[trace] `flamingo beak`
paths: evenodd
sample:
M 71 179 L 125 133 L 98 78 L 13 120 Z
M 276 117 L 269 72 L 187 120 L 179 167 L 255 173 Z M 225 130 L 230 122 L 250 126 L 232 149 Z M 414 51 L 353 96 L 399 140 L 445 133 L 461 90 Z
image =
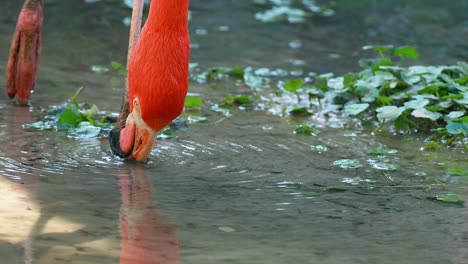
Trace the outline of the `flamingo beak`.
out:
M 151 151 L 156 139 L 157 133 L 147 125 L 141 117 L 141 110 L 139 106 L 138 99 L 135 99 L 133 110 L 127 118 L 125 127 L 121 130 L 113 129 L 110 133 L 109 137 L 111 150 L 116 155 L 123 158 L 140 161 L 146 161 L 151 152 Z

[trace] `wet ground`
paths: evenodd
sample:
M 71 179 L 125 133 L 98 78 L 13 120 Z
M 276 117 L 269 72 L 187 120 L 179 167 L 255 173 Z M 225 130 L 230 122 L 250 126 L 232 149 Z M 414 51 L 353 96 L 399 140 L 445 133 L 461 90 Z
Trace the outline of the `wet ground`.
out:
M 111 156 L 106 139 L 72 140 L 57 132 L 25 131 L 20 125 L 35 121 L 39 114 L 38 108 L 63 102 L 80 86 L 87 87 L 81 99 L 96 104 L 103 110 L 118 111 L 123 78 L 119 73 L 95 74 L 90 66 L 124 60 L 128 30 L 121 21 L 130 14 L 126 7 L 107 0 L 92 4 L 75 1 L 46 1 L 43 56 L 37 90 L 33 95 L 32 108 L 17 108 L 4 97 L 0 101 L 0 263 L 188 263 L 192 264 L 227 263 L 468 263 L 468 211 L 463 203 L 452 204 L 433 201 L 434 196 L 453 192 L 468 197 L 464 177 L 449 177 L 448 168 L 466 168 L 467 157 L 459 150 L 440 148 L 437 152 L 420 151 L 421 138 L 383 133 L 373 136 L 359 128 L 339 129 L 320 128 L 316 136 L 299 136 L 292 132 L 299 121 L 291 118 L 273 116 L 266 111 L 235 111 L 230 118 L 206 110 L 207 123 L 190 124 L 187 132 L 178 132 L 178 140 L 160 140 L 147 164 L 125 163 Z M 254 14 L 265 9 L 248 1 L 201 1 L 191 0 L 192 61 L 204 68 L 216 66 L 269 67 L 320 73 L 358 71 L 356 60 L 366 54 L 359 47 L 370 44 L 414 45 L 421 51 L 421 64 L 449 64 L 468 59 L 466 38 L 468 33 L 467 1 L 359 1 L 336 1 L 335 15 L 330 17 L 312 17 L 305 24 L 265 23 L 255 20 Z M 21 1 L 7 0 L 0 11 L 0 71 L 4 72 L 9 42 Z M 200 84 L 191 82 L 190 90 L 208 101 L 218 101 L 236 89 L 235 84 L 222 89 L 219 83 Z M 367 152 L 382 145 L 398 151 L 377 157 Z M 359 160 L 357 168 L 342 168 L 332 164 L 343 159 Z M 378 162 L 397 164 L 398 170 L 382 170 Z M 293 49 L 288 44 L 297 39 L 303 44 L 301 48 Z M 228 26 L 228 32 L 218 30 L 220 26 Z

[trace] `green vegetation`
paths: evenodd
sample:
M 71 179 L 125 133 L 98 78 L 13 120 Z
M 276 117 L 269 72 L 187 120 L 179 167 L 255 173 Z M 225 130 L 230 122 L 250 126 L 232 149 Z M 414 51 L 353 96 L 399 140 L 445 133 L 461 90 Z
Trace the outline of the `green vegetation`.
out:
M 247 106 L 251 109 L 260 104 L 265 105 L 267 109 L 275 109 L 281 107 L 281 111 L 269 111 L 287 116 L 302 117 L 314 116 L 327 118 L 331 115 L 340 116 L 344 123 L 357 122 L 364 127 L 374 126 L 373 132 L 377 133 L 383 129 L 399 133 L 420 133 L 426 136 L 425 148 L 436 150 L 440 143 L 450 145 L 457 143 L 468 151 L 465 141 L 468 134 L 468 64 L 460 62 L 456 65 L 446 66 L 416 66 L 404 67 L 399 65 L 405 59 L 419 59 L 419 54 L 413 47 L 367 46 L 363 50 L 372 50 L 379 54 L 377 58 L 359 60 L 362 71 L 355 73 L 347 73 L 342 76 L 336 76 L 332 73 L 323 74 L 311 79 L 301 79 L 283 80 L 282 70 L 271 71 L 265 68 L 254 70 L 250 67 L 243 69 L 239 67 L 231 68 L 212 68 L 204 72 L 192 75 L 193 80 L 202 83 L 230 78 L 252 90 L 251 95 L 230 95 L 214 107 L 214 111 L 220 111 L 220 107 L 227 111 L 226 105 L 234 105 Z
M 203 113 L 206 103 L 211 111 L 220 113 L 226 117 L 231 116 L 234 109 L 249 110 L 263 109 L 275 114 L 298 119 L 299 124 L 295 130 L 295 134 L 316 135 L 318 131 L 312 121 L 319 119 L 330 127 L 339 127 L 355 125 L 370 129 L 375 133 L 384 130 L 402 134 L 407 133 L 419 133 L 425 137 L 424 149 L 437 150 L 441 144 L 462 146 L 466 152 L 468 148 L 465 142 L 468 134 L 468 64 L 460 62 L 456 65 L 446 66 L 401 66 L 402 61 L 409 59 L 414 60 L 419 58 L 418 52 L 411 46 L 398 47 L 388 46 L 364 46 L 364 50 L 374 51 L 378 56 L 375 58 L 359 60 L 362 71 L 356 73 L 352 72 L 339 76 L 329 73 L 314 76 L 302 79 L 287 79 L 288 71 L 280 69 L 271 70 L 267 68 L 254 69 L 250 67 L 217 67 L 201 72 L 195 62 L 190 65 L 191 79 L 199 83 L 223 81 L 231 81 L 241 88 L 245 88 L 241 94 L 229 94 L 223 99 L 217 102 L 207 101 L 198 96 L 191 95 L 187 97 L 185 105 L 186 109 L 183 119 L 191 123 L 205 122 L 207 118 Z M 75 101 L 80 91 L 68 103 L 48 110 L 41 121 L 24 126 L 30 129 L 53 129 L 67 132 L 78 137 L 102 136 L 112 125 L 113 120 L 108 116 L 103 116 L 95 105 L 79 104 Z M 117 72 L 125 72 L 125 66 L 113 61 L 109 67 L 95 65 L 92 69 L 98 73 L 105 73 L 111 68 Z M 329 117 L 341 120 L 341 125 L 326 123 Z
M 84 88 L 80 88 L 69 100 L 69 101 L 61 105 L 53 107 L 44 111 L 40 121 L 30 124 L 24 124 L 23 128 L 27 129 L 42 130 L 54 130 L 63 132 L 67 132 L 68 136 L 74 138 L 83 138 L 106 137 L 116 120 L 109 115 L 103 112 L 100 112 L 97 106 L 84 103 L 81 104 L 76 101 Z

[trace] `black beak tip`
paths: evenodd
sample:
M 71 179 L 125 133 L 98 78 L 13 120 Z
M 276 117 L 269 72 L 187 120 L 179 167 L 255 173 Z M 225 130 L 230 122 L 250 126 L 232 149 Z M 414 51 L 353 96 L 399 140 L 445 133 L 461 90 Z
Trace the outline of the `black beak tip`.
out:
M 124 153 L 121 148 L 120 145 L 120 130 L 115 128 L 111 130 L 109 134 L 109 141 L 111 150 L 113 154 L 122 158 L 126 158 L 131 155 L 131 151 L 128 153 Z

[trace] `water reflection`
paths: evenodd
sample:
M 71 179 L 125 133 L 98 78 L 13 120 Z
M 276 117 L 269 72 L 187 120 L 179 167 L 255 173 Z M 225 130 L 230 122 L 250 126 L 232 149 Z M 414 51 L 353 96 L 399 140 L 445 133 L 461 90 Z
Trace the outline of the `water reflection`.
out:
M 153 264 L 157 263 L 172 264 L 179 263 L 179 242 L 177 238 L 176 228 L 168 223 L 164 216 L 162 215 L 153 199 L 153 189 L 149 180 L 149 171 L 138 165 L 120 168 L 120 181 L 122 201 L 120 220 L 120 228 L 122 239 L 121 245 L 120 264 Z

